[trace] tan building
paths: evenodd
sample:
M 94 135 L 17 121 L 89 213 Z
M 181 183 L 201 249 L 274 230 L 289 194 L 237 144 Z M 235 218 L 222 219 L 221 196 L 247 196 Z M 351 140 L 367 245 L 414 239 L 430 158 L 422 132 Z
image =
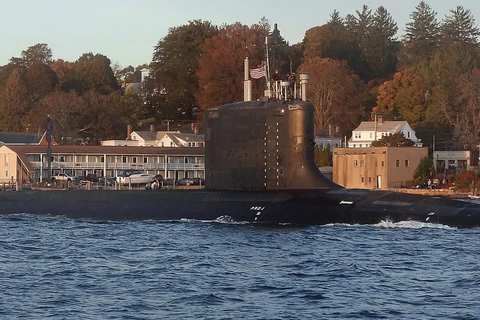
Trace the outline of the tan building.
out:
M 413 179 L 413 175 L 421 159 L 428 156 L 428 149 L 416 147 L 374 147 L 364 148 L 333 148 L 333 180 L 334 182 L 347 188 L 380 189 L 397 188 L 405 186 L 406 181 Z
M 83 176 L 91 172 L 103 177 L 115 177 L 120 170 L 127 169 L 136 169 L 152 174 L 160 174 L 167 178 L 179 179 L 184 177 L 191 178 L 204 178 L 204 148 L 189 148 L 183 147 L 169 148 L 147 147 L 103 146 L 52 146 L 51 151 L 50 176 L 61 172 L 73 175 Z M 24 183 L 33 183 L 45 181 L 49 177 L 48 166 L 47 147 L 38 145 L 27 145 L 7 146 L 0 146 L 0 184 L 13 182 Z

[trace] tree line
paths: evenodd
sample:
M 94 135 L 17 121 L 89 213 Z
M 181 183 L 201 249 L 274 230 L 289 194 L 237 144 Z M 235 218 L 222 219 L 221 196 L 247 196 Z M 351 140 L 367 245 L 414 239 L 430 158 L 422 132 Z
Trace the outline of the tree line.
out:
M 306 72 L 310 73 L 309 98 L 315 105 L 315 126 L 319 131 L 333 125 L 341 135 L 348 137 L 361 120 L 372 120 L 376 114 L 387 120 L 406 120 L 428 146 L 435 136 L 438 148 L 473 148 L 477 147 L 480 128 L 480 64 L 478 38 L 480 33 L 470 10 L 456 5 L 441 21 L 434 10 L 422 0 L 411 13 L 403 35 L 398 37 L 398 26 L 386 8 L 381 6 L 373 10 L 367 6 L 345 16 L 336 11 L 331 14 L 328 23 L 306 30 L 302 43 L 290 45 L 281 35 L 279 28 L 264 18 L 250 26 L 239 23 L 217 26 L 208 21 L 194 20 L 184 25 L 170 28 L 168 34 L 159 40 L 153 51 L 151 62 L 142 66 L 122 68 L 112 64 L 104 55 L 87 53 L 74 62 L 60 60 L 52 61 L 51 49 L 45 44 L 38 44 L 23 51 L 20 58 L 12 58 L 9 64 L 0 68 L 0 108 L 5 116 L 0 119 L 0 131 L 34 131 L 44 127 L 46 113 L 54 119 L 55 138 L 63 143 L 87 143 L 94 144 L 103 139 L 124 138 L 126 124 L 141 125 L 143 119 L 159 124 L 168 121 L 196 121 L 202 119 L 202 110 L 243 99 L 243 60 L 248 56 L 251 67 L 260 66 L 265 59 L 265 39 L 268 39 L 269 66 L 283 77 L 293 73 Z M 147 67 L 151 70 L 140 94 L 125 89 L 124 83 L 139 82 L 140 70 Z M 260 96 L 265 87 L 265 80 L 254 80 L 254 96 Z

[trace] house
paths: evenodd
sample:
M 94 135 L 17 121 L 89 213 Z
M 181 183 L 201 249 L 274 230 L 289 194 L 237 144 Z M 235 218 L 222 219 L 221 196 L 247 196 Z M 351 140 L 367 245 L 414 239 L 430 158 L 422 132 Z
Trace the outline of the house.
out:
M 339 147 L 343 147 L 343 141 L 342 137 L 339 136 L 338 132 L 333 133 L 331 130 L 322 130 L 318 131 L 314 139 L 315 143 L 316 146 L 322 149 L 326 149 L 327 145 L 330 145 L 330 148 Z
M 40 133 L 36 134 L 27 132 L 0 132 L 0 145 L 47 145 L 46 133 L 45 131 L 42 136 Z M 51 144 L 55 145 L 56 143 L 53 138 Z
M 382 137 L 394 134 L 399 132 L 403 133 L 404 137 L 414 142 L 416 147 L 421 147 L 422 143 L 420 139 L 417 138 L 415 132 L 406 121 L 384 121 L 380 116 L 378 121 L 362 121 L 358 127 L 352 131 L 352 136 L 348 142 L 348 147 L 353 148 L 371 147 L 372 142 L 380 140 Z
M 434 165 L 436 172 L 442 172 L 444 173 L 448 170 L 458 170 L 463 171 L 468 170 L 472 170 L 478 166 L 479 160 L 479 151 L 473 152 L 469 150 L 458 150 L 456 151 L 450 150 L 446 151 L 434 151 L 433 154 Z
M 421 159 L 428 156 L 428 148 L 424 147 L 359 147 L 355 148 L 333 148 L 333 181 L 338 184 L 348 188 L 378 189 L 399 188 L 405 186 L 406 181 L 413 179 L 413 175 Z

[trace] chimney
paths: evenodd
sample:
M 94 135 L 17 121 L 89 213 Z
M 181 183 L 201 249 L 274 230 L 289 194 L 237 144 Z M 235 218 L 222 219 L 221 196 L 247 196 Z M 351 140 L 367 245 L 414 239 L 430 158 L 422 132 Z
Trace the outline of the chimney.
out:
M 331 137 L 333 136 L 333 131 L 332 124 L 329 124 L 328 127 L 328 136 Z
M 150 126 L 150 132 L 155 132 L 155 127 L 152 123 Z
M 131 140 L 132 126 L 133 125 L 127 125 L 127 135 L 126 140 Z

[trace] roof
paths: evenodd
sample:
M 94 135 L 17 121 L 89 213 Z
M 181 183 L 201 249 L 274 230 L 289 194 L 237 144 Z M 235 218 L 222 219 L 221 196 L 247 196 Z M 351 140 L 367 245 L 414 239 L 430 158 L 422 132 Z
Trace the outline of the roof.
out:
M 377 122 L 376 125 L 376 129 L 375 128 L 375 122 L 373 121 L 362 121 L 360 124 L 354 131 L 373 131 L 375 130 L 378 132 L 388 132 L 393 130 L 397 130 L 402 127 L 408 122 L 404 121 L 391 121 Z
M 40 141 L 42 137 L 37 134 L 30 133 L 26 132 L 0 132 L 0 141 L 7 145 L 14 144 L 38 144 Z
M 190 142 L 199 143 L 204 142 L 204 136 L 202 135 L 192 134 L 172 133 L 167 133 L 163 136 L 167 136 L 178 146 L 182 146 L 183 143 L 180 141 L 186 141 Z
M 179 133 L 179 131 L 133 131 L 132 134 L 134 133 L 136 134 L 145 141 L 153 141 L 161 139 L 165 134 L 170 133 Z
M 56 145 L 51 147 L 52 154 L 86 154 L 109 155 L 155 155 L 204 156 L 205 152 L 205 148 L 161 147 L 163 148 L 147 146 L 78 146 Z M 17 153 L 32 154 L 45 154 L 47 150 L 46 146 L 30 145 L 9 145 L 8 148 Z

